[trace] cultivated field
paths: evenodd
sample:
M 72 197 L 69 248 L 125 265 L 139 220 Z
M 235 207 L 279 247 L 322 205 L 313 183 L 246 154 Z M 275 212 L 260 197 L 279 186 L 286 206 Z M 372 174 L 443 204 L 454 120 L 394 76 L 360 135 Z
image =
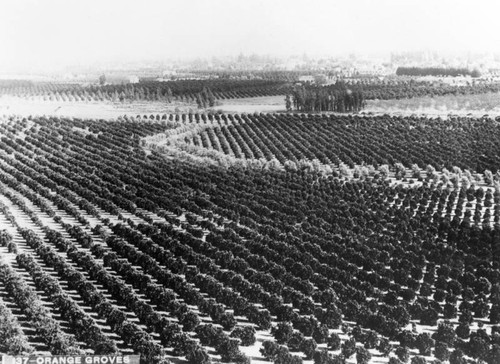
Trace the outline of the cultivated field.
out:
M 0 352 L 103 353 L 138 353 L 147 362 L 203 363 L 210 362 L 343 363 L 392 362 L 410 357 L 413 363 L 465 358 L 496 363 L 498 356 L 500 312 L 500 264 L 499 226 L 500 216 L 498 124 L 493 120 L 464 118 L 446 120 L 381 116 L 371 117 L 270 114 L 157 114 L 139 118 L 122 117 L 115 121 L 51 117 L 3 118 L 0 124 L 0 239 L 2 263 L 0 267 L 0 319 L 5 323 Z

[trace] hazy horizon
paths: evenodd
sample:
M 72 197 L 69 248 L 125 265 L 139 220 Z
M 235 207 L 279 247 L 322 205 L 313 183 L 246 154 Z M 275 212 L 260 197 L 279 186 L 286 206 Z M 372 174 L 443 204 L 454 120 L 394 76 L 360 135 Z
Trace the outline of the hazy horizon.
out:
M 437 52 L 483 52 L 500 53 L 500 24 L 496 19 L 500 4 L 491 0 L 443 0 L 437 1 L 423 0 L 364 0 L 338 1 L 316 0 L 305 1 L 287 0 L 264 1 L 260 0 L 141 0 L 76 1 L 70 0 L 5 0 L 0 3 L 0 73 L 58 69 L 68 66 L 82 66 L 99 63 L 153 60 L 206 58 L 254 54 L 277 56 L 304 54 L 311 56 L 336 56 L 349 53 L 366 54 L 427 50 Z

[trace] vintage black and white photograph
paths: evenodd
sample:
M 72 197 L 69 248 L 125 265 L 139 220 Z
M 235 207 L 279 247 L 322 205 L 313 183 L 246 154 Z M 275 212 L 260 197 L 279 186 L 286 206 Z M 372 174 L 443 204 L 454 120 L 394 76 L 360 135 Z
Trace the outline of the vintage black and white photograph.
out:
M 0 0 L 0 364 L 500 364 L 500 2 L 491 0 Z

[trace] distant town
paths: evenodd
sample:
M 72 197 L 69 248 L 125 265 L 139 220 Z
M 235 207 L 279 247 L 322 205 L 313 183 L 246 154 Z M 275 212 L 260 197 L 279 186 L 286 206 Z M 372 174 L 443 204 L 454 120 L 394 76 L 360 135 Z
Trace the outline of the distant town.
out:
M 233 57 L 181 60 L 176 59 L 160 61 L 112 62 L 82 66 L 78 65 L 59 69 L 54 69 L 49 72 L 32 69 L 22 73 L 0 74 L 0 79 L 28 79 L 34 81 L 45 81 L 86 84 L 98 82 L 99 76 L 105 74 L 107 83 L 138 83 L 141 79 L 161 81 L 213 78 L 259 78 L 258 72 L 275 71 L 293 71 L 298 73 L 301 81 L 324 83 L 332 83 L 340 79 L 377 77 L 383 79 L 396 75 L 397 67 L 429 67 L 466 69 L 477 72 L 483 80 L 493 81 L 500 77 L 500 54 L 488 53 L 472 53 L 468 54 L 454 53 L 441 53 L 426 51 L 414 52 L 399 52 L 382 55 L 366 55 L 352 54 L 334 57 L 313 57 L 306 54 L 286 57 L 263 56 L 254 54 L 248 55 L 242 54 Z M 448 82 L 456 83 L 464 82 L 455 77 Z M 466 80 L 471 75 L 463 75 Z M 250 71 L 256 71 L 254 77 Z

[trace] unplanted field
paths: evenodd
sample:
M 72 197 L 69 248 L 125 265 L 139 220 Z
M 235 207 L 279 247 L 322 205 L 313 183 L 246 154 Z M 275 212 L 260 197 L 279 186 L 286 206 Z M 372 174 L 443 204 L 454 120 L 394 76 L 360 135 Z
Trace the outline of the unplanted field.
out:
M 492 117 L 500 115 L 500 93 L 484 93 L 486 94 L 470 95 L 423 97 L 407 99 L 377 100 L 366 100 L 366 106 L 363 110 L 364 113 L 382 113 L 402 115 L 423 114 L 431 116 L 438 116 L 445 117 L 450 114 L 459 115 L 467 115 L 477 117 L 481 117 L 486 114 Z
M 32 100 L 18 97 L 4 95 L 0 97 L 0 115 L 19 115 L 25 117 L 32 115 L 59 116 L 81 118 L 114 119 L 124 115 L 133 116 L 148 114 L 159 114 L 209 112 L 239 113 L 270 112 L 284 111 L 284 96 L 257 97 L 236 99 L 217 100 L 214 107 L 200 110 L 195 103 L 176 101 L 170 103 L 154 101 L 136 102 L 112 102 L 108 101 L 86 102 L 56 101 L 48 101 L 37 99 Z
M 19 115 L 24 117 L 37 115 L 40 116 L 45 115 L 81 118 L 106 119 L 115 119 L 123 115 L 134 116 L 146 114 L 159 113 L 196 112 L 197 108 L 195 104 L 180 102 L 165 103 L 159 102 L 111 102 L 107 101 L 97 102 L 78 102 L 60 101 L 28 100 L 23 98 L 7 96 L 2 96 L 0 99 L 0 115 Z
M 277 96 L 269 96 L 245 98 L 234 99 L 218 100 L 212 109 L 216 111 L 221 111 L 225 113 L 235 113 L 274 112 L 282 112 L 286 111 L 285 106 L 285 95 L 279 95 Z

